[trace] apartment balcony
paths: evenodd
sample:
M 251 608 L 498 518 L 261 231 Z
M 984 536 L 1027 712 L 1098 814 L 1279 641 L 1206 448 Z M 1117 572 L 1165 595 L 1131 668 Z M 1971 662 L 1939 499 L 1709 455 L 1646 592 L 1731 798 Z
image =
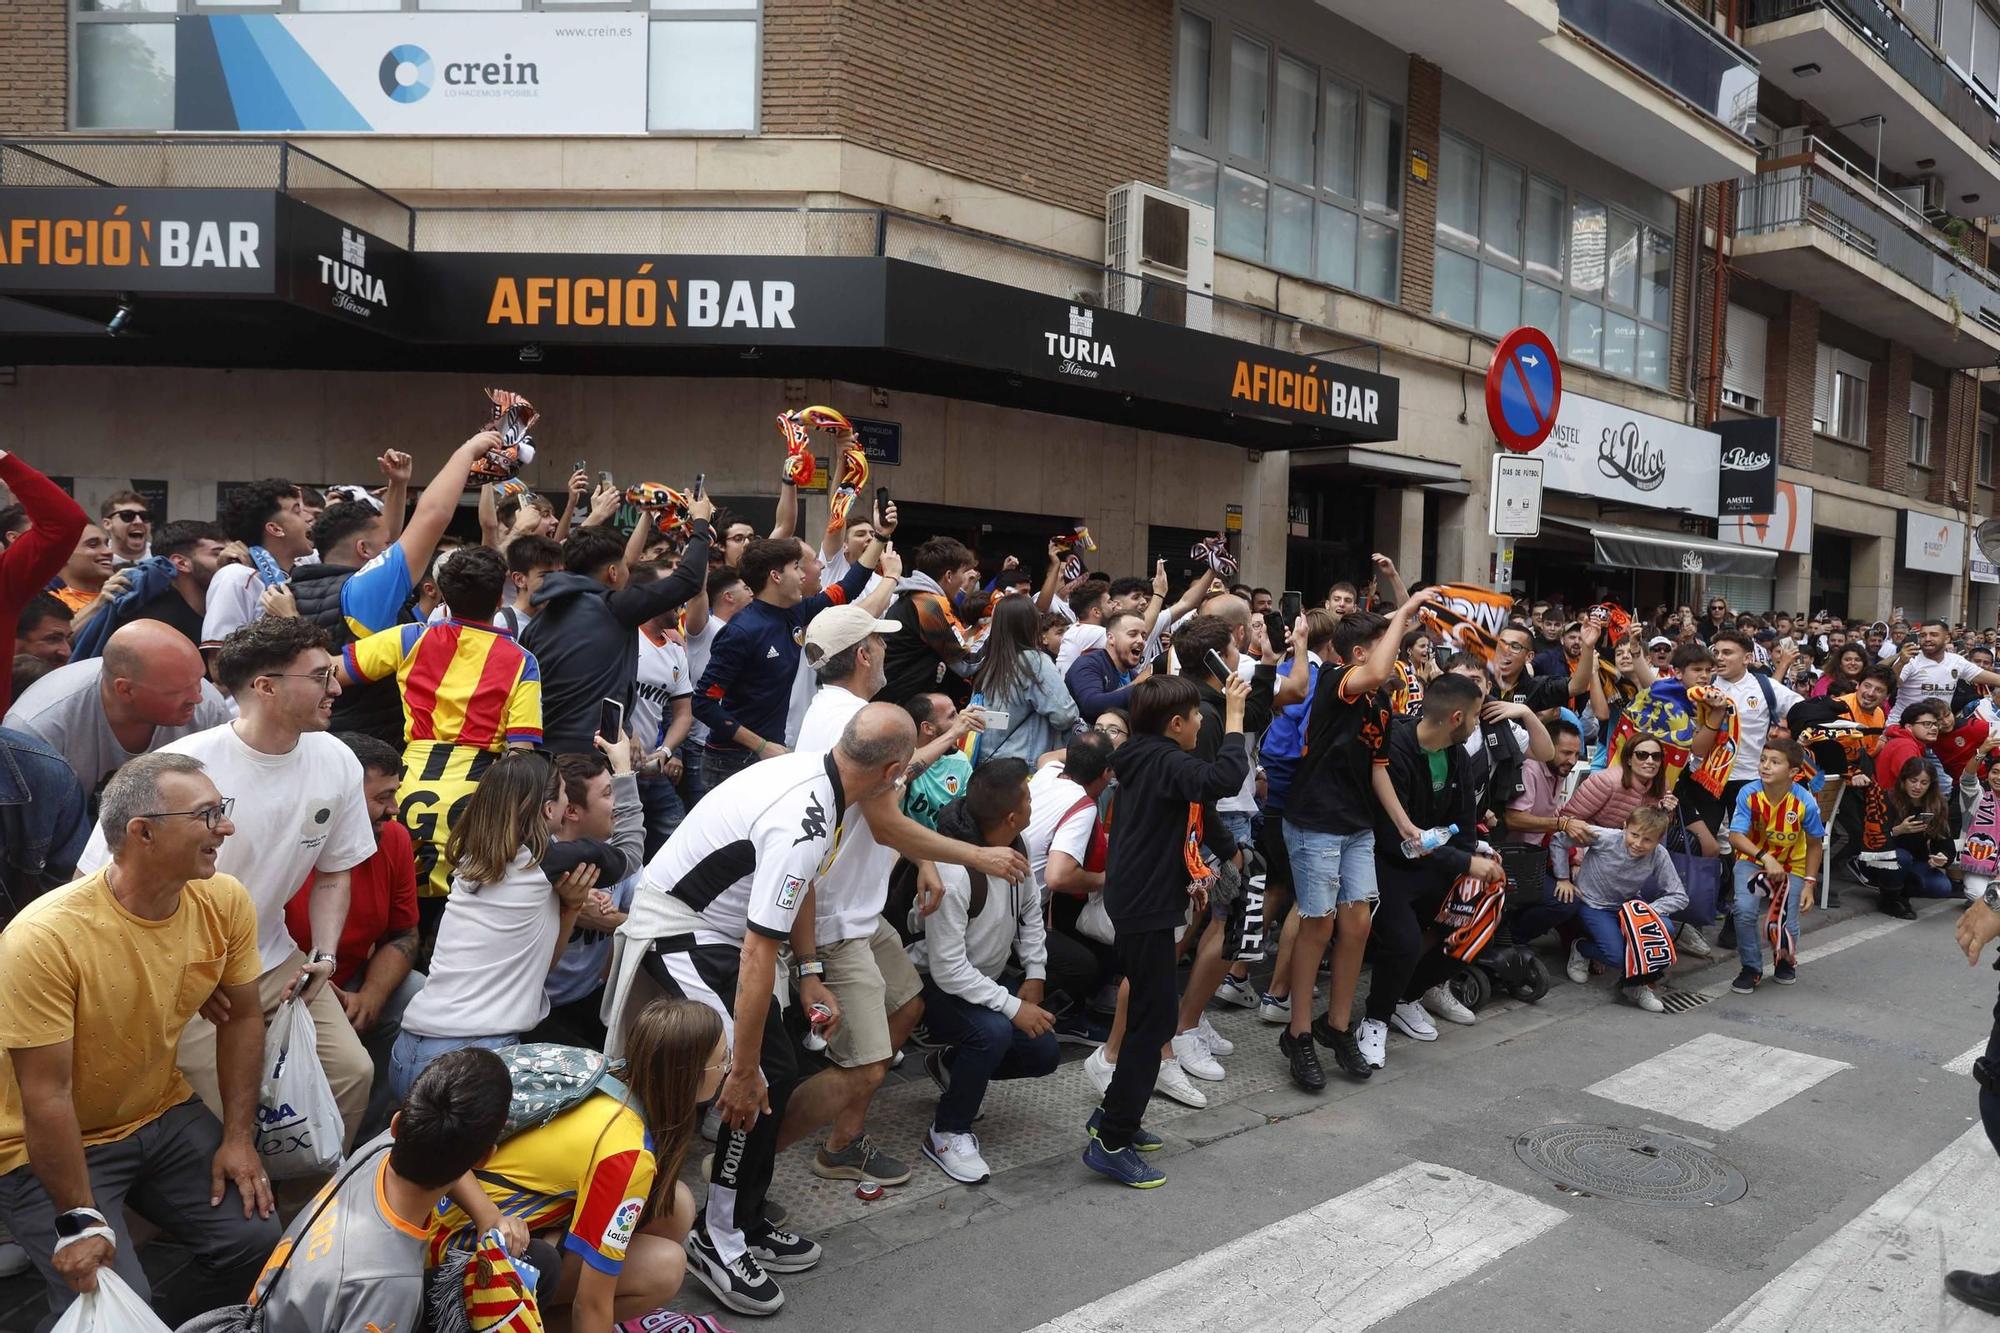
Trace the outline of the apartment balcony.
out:
M 1678 189 L 1745 175 L 1755 164 L 1749 133 L 1754 119 L 1759 78 L 1757 59 L 1669 0 L 1322 0 L 1324 7 L 1405 50 L 1416 52 L 1458 79 L 1544 126 L 1548 130 L 1662 189 Z
M 1812 104 L 1859 146 L 1871 147 L 1879 131 L 1882 161 L 1902 174 L 1936 176 L 1935 204 L 1955 209 L 1977 204 L 1977 216 L 2000 212 L 2000 123 L 1990 98 L 1966 77 L 1894 7 L 1881 0 L 1748 0 L 1744 43 L 1760 60 L 1764 77 L 1787 93 Z
M 1734 267 L 1782 289 L 1801 293 L 1844 321 L 1909 346 L 1916 354 L 1938 365 L 1960 368 L 1992 365 L 2000 351 L 2000 277 L 1968 258 L 1918 211 L 1816 139 L 1769 150 L 1739 191 Z

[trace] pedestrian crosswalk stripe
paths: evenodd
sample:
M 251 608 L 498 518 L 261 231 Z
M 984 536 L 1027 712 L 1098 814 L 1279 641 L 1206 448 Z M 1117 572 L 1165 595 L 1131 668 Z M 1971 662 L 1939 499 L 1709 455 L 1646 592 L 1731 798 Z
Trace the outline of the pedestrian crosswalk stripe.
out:
M 1984 1054 L 1989 1043 L 1983 1038 L 1979 1043 L 1944 1065 L 1943 1069 L 1947 1072 L 1962 1075 L 1970 1076 L 1975 1060 Z
M 2000 1192 L 2000 1165 L 1982 1127 L 1976 1125 L 1715 1324 L 1709 1333 L 1891 1333 L 1903 1330 L 1991 1330 L 1992 1317 L 1960 1304 L 1942 1290 L 1943 1273 L 1958 1266 L 1986 1272 L 2000 1266 L 2000 1219 L 1991 1202 Z
M 1359 1333 L 1438 1291 L 1472 1276 L 1494 1260 L 1556 1226 L 1568 1215 L 1554 1206 L 1448 1167 L 1416 1161 L 1358 1188 L 1240 1238 L 1045 1323 L 1030 1333 L 1137 1333 L 1169 1326 L 1284 1330 L 1288 1333 Z
M 1898 918 L 1874 923 L 1850 932 L 1823 943 L 1799 950 L 1796 962 L 1802 966 L 1811 963 L 1912 924 L 1914 920 Z
M 1731 1130 L 1851 1065 L 1847 1063 L 1713 1033 L 1705 1033 L 1583 1089 L 1592 1095 L 1720 1130 Z

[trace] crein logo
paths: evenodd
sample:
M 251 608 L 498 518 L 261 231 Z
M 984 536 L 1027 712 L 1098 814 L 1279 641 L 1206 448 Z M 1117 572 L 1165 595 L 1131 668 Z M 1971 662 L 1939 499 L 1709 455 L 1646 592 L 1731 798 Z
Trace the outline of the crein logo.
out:
M 404 44 L 391 48 L 384 56 L 379 69 L 379 79 L 383 92 L 394 101 L 408 103 L 419 100 L 429 92 L 433 82 L 433 64 L 429 53 L 419 46 Z
M 1754 452 L 1739 446 L 1725 451 L 1720 457 L 1720 469 L 1726 471 L 1760 471 L 1768 468 L 1771 462 L 1770 453 Z

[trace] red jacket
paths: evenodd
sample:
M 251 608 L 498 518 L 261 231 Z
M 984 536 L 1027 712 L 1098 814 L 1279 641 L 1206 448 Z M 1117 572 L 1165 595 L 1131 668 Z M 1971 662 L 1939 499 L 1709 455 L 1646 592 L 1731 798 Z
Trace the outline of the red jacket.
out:
M 1911 758 L 1924 756 L 1925 748 L 1906 727 L 1899 724 L 1888 727 L 1884 732 L 1882 745 L 1876 756 L 1875 780 L 1886 790 L 1894 787 L 1901 770 Z
M 15 454 L 0 455 L 0 478 L 25 510 L 31 526 L 0 553 L 0 625 L 15 625 L 23 608 L 58 574 L 73 552 L 89 518 L 70 495 Z M 0 675 L 0 713 L 11 703 L 11 678 Z

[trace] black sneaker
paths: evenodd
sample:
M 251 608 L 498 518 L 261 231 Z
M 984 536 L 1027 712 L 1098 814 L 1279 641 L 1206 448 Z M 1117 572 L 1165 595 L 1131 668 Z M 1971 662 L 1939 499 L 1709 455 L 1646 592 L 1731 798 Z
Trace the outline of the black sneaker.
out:
M 944 1057 L 946 1053 L 944 1049 L 931 1049 L 925 1053 L 924 1064 L 926 1071 L 942 1092 L 950 1090 L 950 1071 L 949 1064 Z
M 1094 1047 L 1103 1045 L 1108 1039 L 1110 1031 L 1109 1025 L 1098 1019 L 1082 1008 L 1074 1008 L 1055 1018 L 1052 1030 L 1059 1043 L 1064 1044 Z
M 1328 1047 L 1333 1053 L 1337 1063 L 1344 1073 L 1357 1080 L 1364 1080 L 1370 1077 L 1373 1071 L 1351 1030 L 1345 1031 L 1333 1028 L 1324 1016 L 1311 1023 L 1311 1035 L 1318 1044 Z
M 1747 995 L 1755 992 L 1761 980 L 1761 974 L 1758 970 L 1744 966 L 1730 986 L 1734 993 Z
M 1774 966 L 1773 981 L 1778 985 L 1790 985 L 1795 983 L 1797 979 L 1796 965 L 1791 962 L 1779 962 Z
M 1990 1314 L 2000 1315 L 2000 1274 L 1981 1274 L 1963 1270 L 1953 1270 L 1944 1277 L 1945 1289 L 1953 1296 L 1963 1302 Z
M 701 1282 L 719 1303 L 739 1313 L 754 1315 L 770 1315 L 784 1305 L 784 1293 L 750 1252 L 726 1263 L 721 1260 L 702 1225 L 691 1229 L 685 1244 L 689 1272 Z
M 745 1236 L 749 1251 L 763 1268 L 771 1272 L 788 1273 L 805 1271 L 815 1266 L 822 1257 L 823 1251 L 818 1243 L 797 1234 L 766 1224 L 746 1230 Z
M 1279 1047 L 1288 1060 L 1292 1081 L 1304 1091 L 1321 1092 L 1326 1084 L 1326 1078 L 1315 1051 L 1313 1039 L 1307 1035 L 1295 1035 L 1286 1030 L 1279 1035 Z

